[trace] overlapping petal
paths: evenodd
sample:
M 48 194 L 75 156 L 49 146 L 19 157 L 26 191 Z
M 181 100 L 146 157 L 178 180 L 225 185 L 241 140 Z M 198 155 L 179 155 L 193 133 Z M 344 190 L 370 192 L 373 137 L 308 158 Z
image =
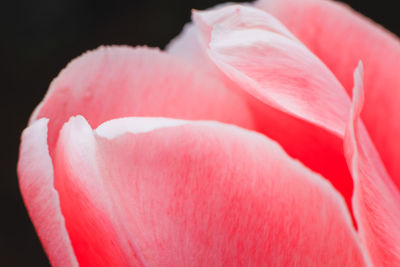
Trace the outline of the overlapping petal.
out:
M 339 135 L 343 135 L 345 122 L 348 117 L 350 102 L 344 90 L 335 77 L 324 64 L 301 43 L 276 19 L 263 11 L 249 7 L 232 5 L 227 7 L 206 11 L 194 12 L 194 19 L 205 41 L 209 45 L 208 54 L 216 65 L 235 82 L 252 95 L 269 105 L 290 114 L 321 126 Z
M 390 146 L 399 129 L 392 119 L 393 109 L 399 98 L 395 92 L 390 100 L 390 89 L 378 90 L 384 80 L 387 88 L 397 88 L 400 82 L 389 69 L 397 66 L 399 61 L 394 59 L 399 53 L 398 41 L 344 8 L 327 1 L 303 0 L 261 1 L 255 5 L 276 14 L 317 56 L 312 53 L 274 17 L 258 9 L 238 5 L 226 6 L 193 14 L 197 25 L 187 25 L 183 35 L 169 46 L 170 54 L 180 54 L 183 59 L 151 49 L 118 47 L 102 48 L 76 59 L 54 80 L 46 97 L 32 116 L 30 125 L 23 134 L 18 169 L 21 190 L 30 215 L 52 264 L 58 266 L 117 266 L 173 266 L 250 265 L 294 266 L 389 266 L 400 265 L 400 192 L 387 173 L 360 117 L 363 101 L 362 70 L 360 66 L 355 73 L 355 87 L 352 107 L 342 84 L 349 88 L 349 69 L 358 55 L 367 65 L 367 91 L 365 119 L 367 127 L 380 127 L 382 117 L 389 116 L 388 127 L 372 130 L 372 137 L 396 182 L 398 169 L 394 164 L 399 149 Z M 340 44 L 338 37 L 346 31 L 353 30 L 356 37 L 370 40 L 389 51 L 381 58 L 373 54 L 376 48 L 349 37 Z M 258 131 L 266 136 L 231 125 L 214 122 L 199 122 L 171 119 L 127 116 L 162 116 L 187 119 L 214 119 Z M 342 198 L 349 204 L 353 190 L 353 184 L 344 159 L 347 159 L 354 182 L 353 209 L 358 228 L 358 235 L 351 221 L 351 213 Z M 327 53 L 335 44 L 344 55 L 356 47 L 361 49 L 349 57 L 335 57 Z M 381 112 L 373 112 L 380 100 L 387 105 Z M 333 30 L 333 23 L 343 17 L 343 23 Z M 391 130 L 388 140 L 383 139 L 383 130 Z M 323 48 L 316 35 L 329 44 Z M 335 76 L 317 57 L 324 59 Z M 343 156 L 342 139 L 347 156 Z M 286 155 L 277 142 L 291 155 Z M 330 180 L 339 193 L 324 178 Z
M 400 126 L 397 115 L 400 104 L 400 42 L 398 38 L 380 26 L 352 10 L 341 2 L 323 0 L 260 0 L 254 5 L 270 13 L 281 21 L 312 51 L 329 67 L 350 94 L 353 88 L 352 71 L 359 60 L 362 60 L 365 66 L 365 107 L 362 114 L 362 118 L 373 141 L 377 148 L 388 171 L 396 185 L 400 189 L 400 143 L 397 139 L 400 135 Z
M 49 118 L 49 147 L 51 155 L 61 126 L 73 115 L 83 115 L 89 122 L 91 126 L 96 127 L 103 122 L 115 118 L 130 116 L 163 116 L 190 119 L 212 119 L 236 124 L 246 128 L 252 128 L 252 119 L 249 111 L 243 100 L 218 80 L 207 75 L 188 62 L 154 49 L 144 48 L 114 47 L 103 47 L 87 53 L 71 62 L 52 83 L 46 96 L 33 115 L 31 121 L 43 117 Z
M 133 263 L 149 266 L 170 266 L 261 265 L 288 266 L 292 265 L 321 266 L 365 266 L 364 258 L 347 209 L 342 198 L 331 185 L 296 161 L 290 159 L 276 143 L 259 134 L 216 122 L 189 122 L 155 118 L 126 118 L 107 122 L 94 132 L 83 117 L 74 117 L 63 127 L 55 152 L 55 186 L 60 195 L 61 206 L 76 255 L 82 267 L 88 264 L 122 266 Z
M 39 237 L 48 256 L 50 263 L 54 266 L 79 266 L 72 248 L 70 239 L 65 227 L 64 217 L 61 211 L 58 192 L 54 188 L 53 166 L 48 152 L 47 139 L 47 119 L 40 119 L 24 130 L 21 141 L 20 154 L 18 164 L 18 173 L 20 188 L 23 198 L 31 219 L 35 227 Z
M 344 90 L 330 71 L 309 51 L 277 20 L 261 10 L 244 6 L 232 5 L 213 9 L 203 12 L 196 12 L 194 16 L 197 25 L 187 25 L 181 36 L 176 38 L 167 48 L 170 53 L 189 59 L 200 68 L 205 69 L 212 75 L 225 82 L 229 87 L 242 92 L 244 97 L 253 113 L 256 129 L 280 143 L 290 155 L 300 160 L 309 167 L 331 181 L 336 188 L 344 195 L 350 207 L 352 190 L 352 180 L 343 156 L 342 139 L 350 108 L 350 101 Z M 233 80 L 228 80 L 224 73 L 228 75 Z M 211 61 L 207 54 L 211 55 Z
M 350 121 L 346 132 L 345 143 L 346 156 L 355 181 L 355 185 L 353 201 L 354 212 L 359 228 L 360 237 L 366 248 L 375 266 L 400 266 L 400 192 L 388 175 L 366 130 L 360 119 L 360 115 L 364 100 L 363 77 L 363 70 L 361 64 L 354 74 L 355 86 L 354 84 L 353 103 Z

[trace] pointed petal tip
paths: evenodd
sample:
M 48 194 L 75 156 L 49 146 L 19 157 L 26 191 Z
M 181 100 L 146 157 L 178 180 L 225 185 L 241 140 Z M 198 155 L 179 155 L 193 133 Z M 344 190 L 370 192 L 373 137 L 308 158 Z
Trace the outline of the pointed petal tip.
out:
M 359 116 L 361 113 L 364 103 L 364 94 L 365 96 L 364 89 L 363 81 L 364 77 L 364 67 L 362 61 L 360 60 L 357 65 L 357 66 L 354 71 L 353 77 L 354 81 L 353 94 L 353 104 L 352 106 L 354 110 L 355 114 L 353 114 L 353 118 L 355 116 Z

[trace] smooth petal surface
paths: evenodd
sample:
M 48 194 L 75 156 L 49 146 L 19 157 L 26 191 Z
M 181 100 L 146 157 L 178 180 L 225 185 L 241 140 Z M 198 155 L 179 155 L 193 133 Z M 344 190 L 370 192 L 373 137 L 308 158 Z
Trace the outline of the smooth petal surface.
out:
M 47 119 L 40 119 L 24 130 L 22 136 L 18 166 L 18 171 L 19 183 L 24 202 L 51 264 L 58 267 L 69 266 L 78 266 L 65 225 L 63 214 L 61 212 L 58 192 L 54 189 L 53 168 L 52 163 L 48 152 L 47 139 Z
M 365 66 L 365 107 L 362 114 L 362 118 L 373 141 L 379 152 L 388 171 L 398 188 L 400 188 L 400 143 L 397 139 L 400 135 L 400 124 L 398 118 L 398 108 L 400 104 L 400 42 L 398 38 L 370 20 L 358 14 L 343 4 L 335 1 L 315 0 L 259 0 L 255 5 L 270 13 L 281 21 L 329 67 L 350 94 L 353 87 L 352 72 L 358 61 L 362 60 Z
M 181 57 L 194 63 L 197 67 L 206 71 L 214 66 L 209 61 L 209 57 L 205 54 L 205 50 L 203 46 L 207 45 L 202 41 L 200 36 L 196 27 L 193 23 L 187 23 L 183 28 L 181 33 L 176 37 L 167 45 L 166 50 L 169 54 L 175 55 Z
M 211 31 L 212 27 L 203 21 L 197 15 L 200 25 L 186 25 L 182 33 L 167 46 L 168 52 L 191 61 L 197 68 L 201 69 L 225 83 L 227 87 L 242 93 L 242 97 L 246 100 L 253 116 L 256 130 L 275 140 L 293 157 L 300 160 L 308 167 L 317 172 L 330 181 L 342 194 L 351 209 L 351 198 L 353 190 L 351 177 L 343 153 L 342 137 L 332 133 L 313 123 L 309 122 L 303 118 L 297 118 L 286 112 L 273 107 L 264 98 L 258 99 L 252 95 L 247 93 L 249 87 L 240 87 L 244 83 L 230 80 L 226 75 L 221 72 L 207 55 L 208 44 L 201 38 Z M 233 20 L 231 27 L 233 32 L 238 31 L 250 31 L 257 30 L 260 35 L 256 36 L 282 33 L 289 43 L 293 41 L 297 45 L 298 43 L 291 33 L 286 30 L 280 23 L 263 12 L 247 8 L 238 13 L 235 6 L 222 8 L 214 8 L 209 12 L 196 13 L 205 16 L 205 21 L 214 25 L 223 24 Z M 282 82 L 301 80 L 300 73 L 283 71 L 280 75 L 287 75 L 287 79 Z M 305 90 L 305 84 L 292 83 L 293 96 L 301 95 Z M 248 56 L 252 54 L 245 46 L 242 50 L 238 48 L 238 58 L 244 61 L 249 60 Z M 321 108 L 322 102 L 308 94 L 311 103 L 302 103 L 311 107 Z M 286 61 L 288 53 L 284 51 L 274 58 L 278 61 Z M 280 87 L 279 81 L 273 78 L 275 88 L 268 88 L 268 92 Z M 301 66 L 305 62 L 301 61 L 292 64 L 301 67 L 308 68 L 308 66 Z M 268 46 L 273 44 L 269 43 L 261 45 L 259 50 Z M 257 68 L 263 73 L 263 62 Z M 261 60 L 257 59 L 253 62 L 256 64 Z M 264 62 L 269 62 L 268 57 Z M 350 109 L 350 101 L 347 100 Z M 266 69 L 265 74 L 270 70 Z M 259 58 L 264 58 L 262 54 Z
M 55 165 L 56 187 L 60 194 L 61 205 L 73 246 L 81 266 L 90 264 L 116 266 L 141 264 L 147 266 L 364 266 L 363 256 L 348 212 L 342 198 L 331 185 L 296 161 L 289 158 L 277 144 L 259 134 L 236 127 L 212 122 L 188 122 L 157 118 L 127 118 L 106 122 L 94 132 L 83 117 L 74 117 L 62 128 L 55 152 Z M 106 255 L 106 262 L 98 255 Z
M 363 102 L 362 66 L 360 65 L 354 75 L 355 83 L 353 97 L 353 105 L 351 115 L 351 119 L 346 133 L 345 142 L 346 155 L 355 181 L 355 187 L 353 200 L 354 212 L 359 227 L 359 231 L 361 239 L 368 251 L 375 266 L 400 266 L 400 193 L 388 175 L 369 137 L 365 128 L 360 121 L 360 113 L 362 108 Z
M 225 85 L 216 79 L 208 76 L 190 63 L 154 49 L 144 48 L 114 47 L 103 47 L 87 53 L 71 62 L 52 83 L 45 98 L 33 115 L 32 120 L 43 117 L 49 118 L 49 146 L 51 155 L 61 126 L 73 115 L 82 114 L 89 122 L 92 127 L 96 127 L 103 122 L 115 118 L 130 116 L 161 116 L 191 119 L 212 119 L 236 124 L 245 127 L 252 128 L 252 120 L 247 107 L 241 98 L 228 89 Z
M 250 94 L 264 102 L 280 110 L 320 126 L 342 137 L 344 133 L 345 124 L 350 108 L 350 102 L 343 88 L 336 78 L 322 62 L 301 43 L 276 19 L 263 11 L 253 8 L 236 5 L 193 13 L 193 18 L 209 48 L 208 53 L 213 62 L 228 76 Z

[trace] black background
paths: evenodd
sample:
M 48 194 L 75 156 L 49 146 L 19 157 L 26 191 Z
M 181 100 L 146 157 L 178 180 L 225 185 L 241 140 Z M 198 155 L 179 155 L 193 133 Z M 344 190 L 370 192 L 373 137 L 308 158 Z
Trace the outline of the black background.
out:
M 190 12 L 191 8 L 204 9 L 225 1 L 200 0 L 106 1 L 53 0 L 37 1 L 29 0 L 25 1 L 2 1 L 0 5 L 0 32 L 1 114 L 1 146 L 0 213 L 0 266 L 49 266 L 48 262 L 26 212 L 19 192 L 16 174 L 16 166 L 20 136 L 32 111 L 42 98 L 47 90 L 49 83 L 68 62 L 89 49 L 93 49 L 103 44 L 117 44 L 157 46 L 163 48 L 169 40 L 178 34 L 184 24 L 190 20 Z M 399 36 L 400 30 L 396 1 L 390 0 L 385 1 L 345 0 L 350 6 L 381 24 Z

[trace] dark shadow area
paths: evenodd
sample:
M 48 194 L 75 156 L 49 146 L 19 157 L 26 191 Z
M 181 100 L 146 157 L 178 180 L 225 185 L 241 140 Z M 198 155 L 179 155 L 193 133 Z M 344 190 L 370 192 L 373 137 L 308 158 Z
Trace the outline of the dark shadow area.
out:
M 0 181 L 1 195 L 0 201 L 2 212 L 0 230 L 0 266 L 48 266 L 49 264 L 24 207 L 19 191 L 16 173 L 16 166 L 20 136 L 32 111 L 43 97 L 51 81 L 70 60 L 85 52 L 101 45 L 124 44 L 133 46 L 140 45 L 163 47 L 181 31 L 183 25 L 190 20 L 191 8 L 204 9 L 225 1 L 199 0 L 155 0 L 141 1 L 63 0 L 15 1 L 7 0 L 2 3 L 0 20 L 1 38 L 1 61 L 0 68 L 2 89 L 1 106 L 3 116 L 1 161 L 3 173 Z M 400 24 L 398 18 L 396 2 L 388 0 L 379 1 L 352 0 L 347 2 L 357 10 L 381 24 L 400 36 Z

